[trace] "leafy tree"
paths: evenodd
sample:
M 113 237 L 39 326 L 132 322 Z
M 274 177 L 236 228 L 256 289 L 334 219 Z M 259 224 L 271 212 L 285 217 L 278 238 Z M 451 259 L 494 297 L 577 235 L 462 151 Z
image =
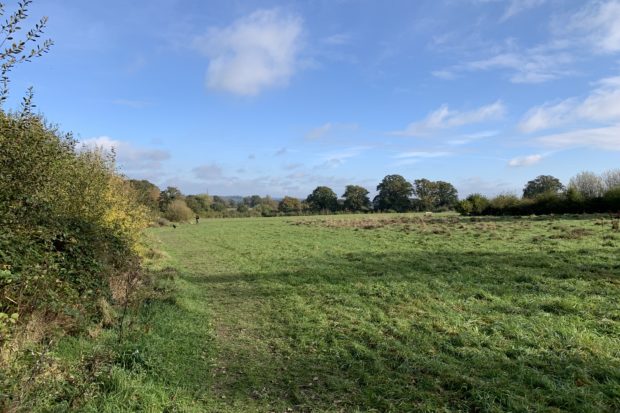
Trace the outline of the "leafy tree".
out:
M 541 175 L 533 180 L 529 181 L 524 188 L 523 193 L 523 198 L 534 198 L 538 196 L 543 194 L 552 193 L 556 194 L 562 191 L 564 187 L 558 178 L 548 175 Z
M 275 211 L 278 209 L 279 203 L 275 200 L 269 196 L 265 196 L 267 197 L 262 198 L 260 204 L 261 206 L 265 207 L 264 210 L 267 211 Z
M 453 208 L 458 201 L 458 195 L 457 191 L 452 184 L 442 181 L 431 181 L 427 179 L 419 179 L 414 181 L 414 195 L 418 198 L 421 209 L 426 210 L 435 210 L 439 208 Z
M 261 204 L 262 198 L 258 195 L 251 195 L 253 196 L 248 196 L 243 198 L 243 204 L 251 208 L 253 208 Z
M 147 180 L 129 180 L 131 187 L 136 191 L 138 202 L 150 209 L 150 210 L 155 211 L 159 209 L 159 203 L 160 191 L 159 187 L 152 183 Z
M 373 201 L 377 210 L 393 210 L 401 212 L 408 210 L 411 204 L 409 199 L 413 192 L 413 186 L 400 175 L 387 175 L 377 187 L 378 194 Z
M 319 186 L 307 197 L 307 201 L 311 209 L 315 211 L 336 211 L 338 205 L 338 201 L 337 196 L 334 191 L 330 188 L 325 186 Z
M 162 212 L 165 212 L 170 204 L 175 200 L 179 199 L 183 199 L 183 195 L 179 189 L 175 187 L 170 187 L 170 186 L 160 193 L 159 198 L 159 207 Z
M 249 207 L 245 204 L 244 203 L 240 203 L 237 207 L 237 212 L 242 213 L 247 213 L 249 211 Z
M 214 195 L 212 199 L 213 203 L 212 207 L 223 210 L 230 208 L 236 208 L 236 203 L 233 199 L 221 196 Z M 220 205 L 222 206 L 215 207 L 215 205 Z
M 208 212 L 213 201 L 210 195 L 204 194 L 198 195 L 189 195 L 185 197 L 185 201 L 188 207 L 197 214 L 204 214 Z
M 475 193 L 470 195 L 464 200 L 460 201 L 457 205 L 456 210 L 462 214 L 467 215 L 479 215 L 483 214 L 488 207 L 490 203 L 488 199 L 484 196 L 480 194 Z
M 371 205 L 371 202 L 368 196 L 369 191 L 362 187 L 357 185 L 348 185 L 345 190 L 343 197 L 345 198 L 344 205 L 344 209 L 351 211 L 364 211 L 370 209 Z
M 604 182 L 599 176 L 592 172 L 584 171 L 571 178 L 569 184 L 569 188 L 574 188 L 587 199 L 601 197 L 604 192 Z
M 285 196 L 280 202 L 278 206 L 278 210 L 283 213 L 288 214 L 299 214 L 302 209 L 302 204 L 300 200 L 296 198 L 288 196 Z
M 175 199 L 166 207 L 165 218 L 174 222 L 182 222 L 190 220 L 194 216 L 194 212 L 189 208 L 183 199 Z

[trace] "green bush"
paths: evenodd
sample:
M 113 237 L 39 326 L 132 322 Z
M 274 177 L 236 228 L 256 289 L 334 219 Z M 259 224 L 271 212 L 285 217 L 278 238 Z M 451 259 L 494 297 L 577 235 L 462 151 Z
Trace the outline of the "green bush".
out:
M 164 215 L 167 220 L 174 222 L 182 222 L 190 220 L 194 216 L 194 212 L 188 207 L 184 200 L 176 199 L 169 204 Z
M 41 118 L 27 113 L 11 114 L 0 112 L 0 270 L 4 271 L 0 281 L 0 313 L 9 314 L 19 313 L 19 320 L 26 320 L 29 313 L 38 310 L 51 314 L 62 312 L 78 319 L 87 319 L 95 313 L 97 297 L 109 294 L 109 280 L 112 275 L 125 271 L 137 261 L 138 241 L 141 231 L 147 224 L 146 209 L 137 204 L 134 189 L 114 172 L 114 158 L 100 151 L 77 150 L 72 136 L 46 124 Z M 9 338 L 10 334 L 5 328 L 0 334 L 0 344 Z

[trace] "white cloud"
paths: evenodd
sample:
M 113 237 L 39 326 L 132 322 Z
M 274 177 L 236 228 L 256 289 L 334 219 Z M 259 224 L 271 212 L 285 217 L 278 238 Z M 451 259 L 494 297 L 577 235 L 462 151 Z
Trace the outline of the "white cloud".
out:
M 411 123 L 405 130 L 393 132 L 394 135 L 401 136 L 421 136 L 428 135 L 438 130 L 452 128 L 487 121 L 499 119 L 503 117 L 506 111 L 504 104 L 500 100 L 492 104 L 487 105 L 471 111 L 462 111 L 450 110 L 447 105 L 443 105 L 438 109 L 427 116 L 427 118 L 419 122 Z
M 226 28 L 211 28 L 206 34 L 195 39 L 194 46 L 210 58 L 206 78 L 207 88 L 248 96 L 256 95 L 268 88 L 287 84 L 297 68 L 303 29 L 302 19 L 297 16 L 285 14 L 275 8 L 270 10 L 260 10 L 238 20 Z
M 509 80 L 514 83 L 521 83 L 532 84 L 545 82 L 559 78 L 571 73 L 571 71 L 566 69 L 567 65 L 573 62 L 573 58 L 570 54 L 563 52 L 552 52 L 539 48 L 535 48 L 518 52 L 513 52 L 501 53 L 485 59 L 469 62 L 454 69 L 458 71 L 486 71 L 498 69 L 506 69 L 514 71 Z
M 501 20 L 504 21 L 509 19 L 521 13 L 533 8 L 541 6 L 547 2 L 547 0 L 511 0 L 509 5 L 504 14 Z
M 508 165 L 512 167 L 517 167 L 530 166 L 539 163 L 543 159 L 543 155 L 539 154 L 532 154 L 534 155 L 523 156 L 514 158 L 509 161 Z
M 604 150 L 620 151 L 620 124 L 605 127 L 575 130 L 567 132 L 543 136 L 536 139 L 543 144 L 556 148 L 585 147 L 591 147 Z
M 453 79 L 466 72 L 500 70 L 509 71 L 509 80 L 514 83 L 543 83 L 575 74 L 574 63 L 584 60 L 598 54 L 612 54 L 620 52 L 620 0 L 596 0 L 582 3 L 584 6 L 573 12 L 552 14 L 550 21 L 550 37 L 548 41 L 533 47 L 521 47 L 510 37 L 502 43 L 478 47 L 486 52 L 481 58 L 470 58 L 480 53 L 469 48 L 467 60 L 459 64 L 433 71 L 435 77 L 448 80 Z M 508 19 L 526 10 L 543 5 L 550 0 L 511 0 L 502 20 Z M 490 1 L 476 1 L 480 3 L 487 3 Z
M 120 168 L 129 171 L 141 171 L 161 168 L 162 162 L 170 158 L 170 154 L 166 151 L 154 149 L 139 148 L 126 141 L 115 140 L 107 136 L 100 136 L 81 141 L 81 148 L 89 150 L 99 149 L 108 152 L 115 152 L 117 162 Z
M 394 157 L 398 159 L 409 158 L 429 158 L 446 157 L 452 154 L 449 152 L 443 152 L 439 151 L 435 152 L 429 151 L 411 151 L 405 152 L 399 154 Z
M 572 17 L 568 25 L 562 28 L 573 34 L 579 38 L 584 39 L 591 44 L 593 52 L 613 53 L 620 52 L 620 0 L 608 0 L 606 1 L 597 1 L 589 3 L 581 10 Z
M 471 142 L 497 136 L 500 132 L 491 130 L 489 131 L 484 131 L 476 133 L 464 135 L 447 141 L 448 145 L 464 145 Z
M 620 77 L 611 77 L 597 82 L 597 86 L 586 98 L 581 101 L 575 98 L 568 99 L 557 103 L 547 103 L 529 110 L 519 124 L 520 130 L 527 133 L 553 128 L 574 122 L 615 122 L 620 121 Z

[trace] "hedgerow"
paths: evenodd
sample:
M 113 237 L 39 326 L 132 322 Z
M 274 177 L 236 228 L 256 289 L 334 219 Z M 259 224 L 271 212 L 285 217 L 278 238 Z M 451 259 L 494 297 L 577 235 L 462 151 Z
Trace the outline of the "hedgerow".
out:
M 102 151 L 79 149 L 73 137 L 46 123 L 42 117 L 26 111 L 18 113 L 0 112 L 0 354 L 0 396 L 0 409 L 20 383 L 14 376 L 9 376 L 12 363 L 29 343 L 25 343 L 22 334 L 35 319 L 45 327 L 35 341 L 45 341 L 56 335 L 83 331 L 83 327 L 101 319 L 101 300 L 115 301 L 110 286 L 112 280 L 126 273 L 136 273 L 139 262 L 139 237 L 148 220 L 146 208 L 140 205 L 130 184 L 116 173 L 113 156 Z

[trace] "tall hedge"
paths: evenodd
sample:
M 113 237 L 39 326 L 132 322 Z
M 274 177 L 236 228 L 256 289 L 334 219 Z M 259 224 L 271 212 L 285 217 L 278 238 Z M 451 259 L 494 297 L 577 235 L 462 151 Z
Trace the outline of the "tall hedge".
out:
M 123 271 L 136 262 L 138 239 L 147 222 L 145 209 L 136 202 L 135 192 L 123 178 L 114 172 L 114 158 L 100 151 L 78 150 L 72 135 L 62 133 L 55 127 L 49 125 L 40 117 L 28 113 L 12 114 L 0 112 L 0 344 L 8 338 L 14 322 L 36 309 L 51 314 L 61 312 L 81 318 L 91 315 L 98 299 L 110 294 L 108 281 L 111 276 Z

